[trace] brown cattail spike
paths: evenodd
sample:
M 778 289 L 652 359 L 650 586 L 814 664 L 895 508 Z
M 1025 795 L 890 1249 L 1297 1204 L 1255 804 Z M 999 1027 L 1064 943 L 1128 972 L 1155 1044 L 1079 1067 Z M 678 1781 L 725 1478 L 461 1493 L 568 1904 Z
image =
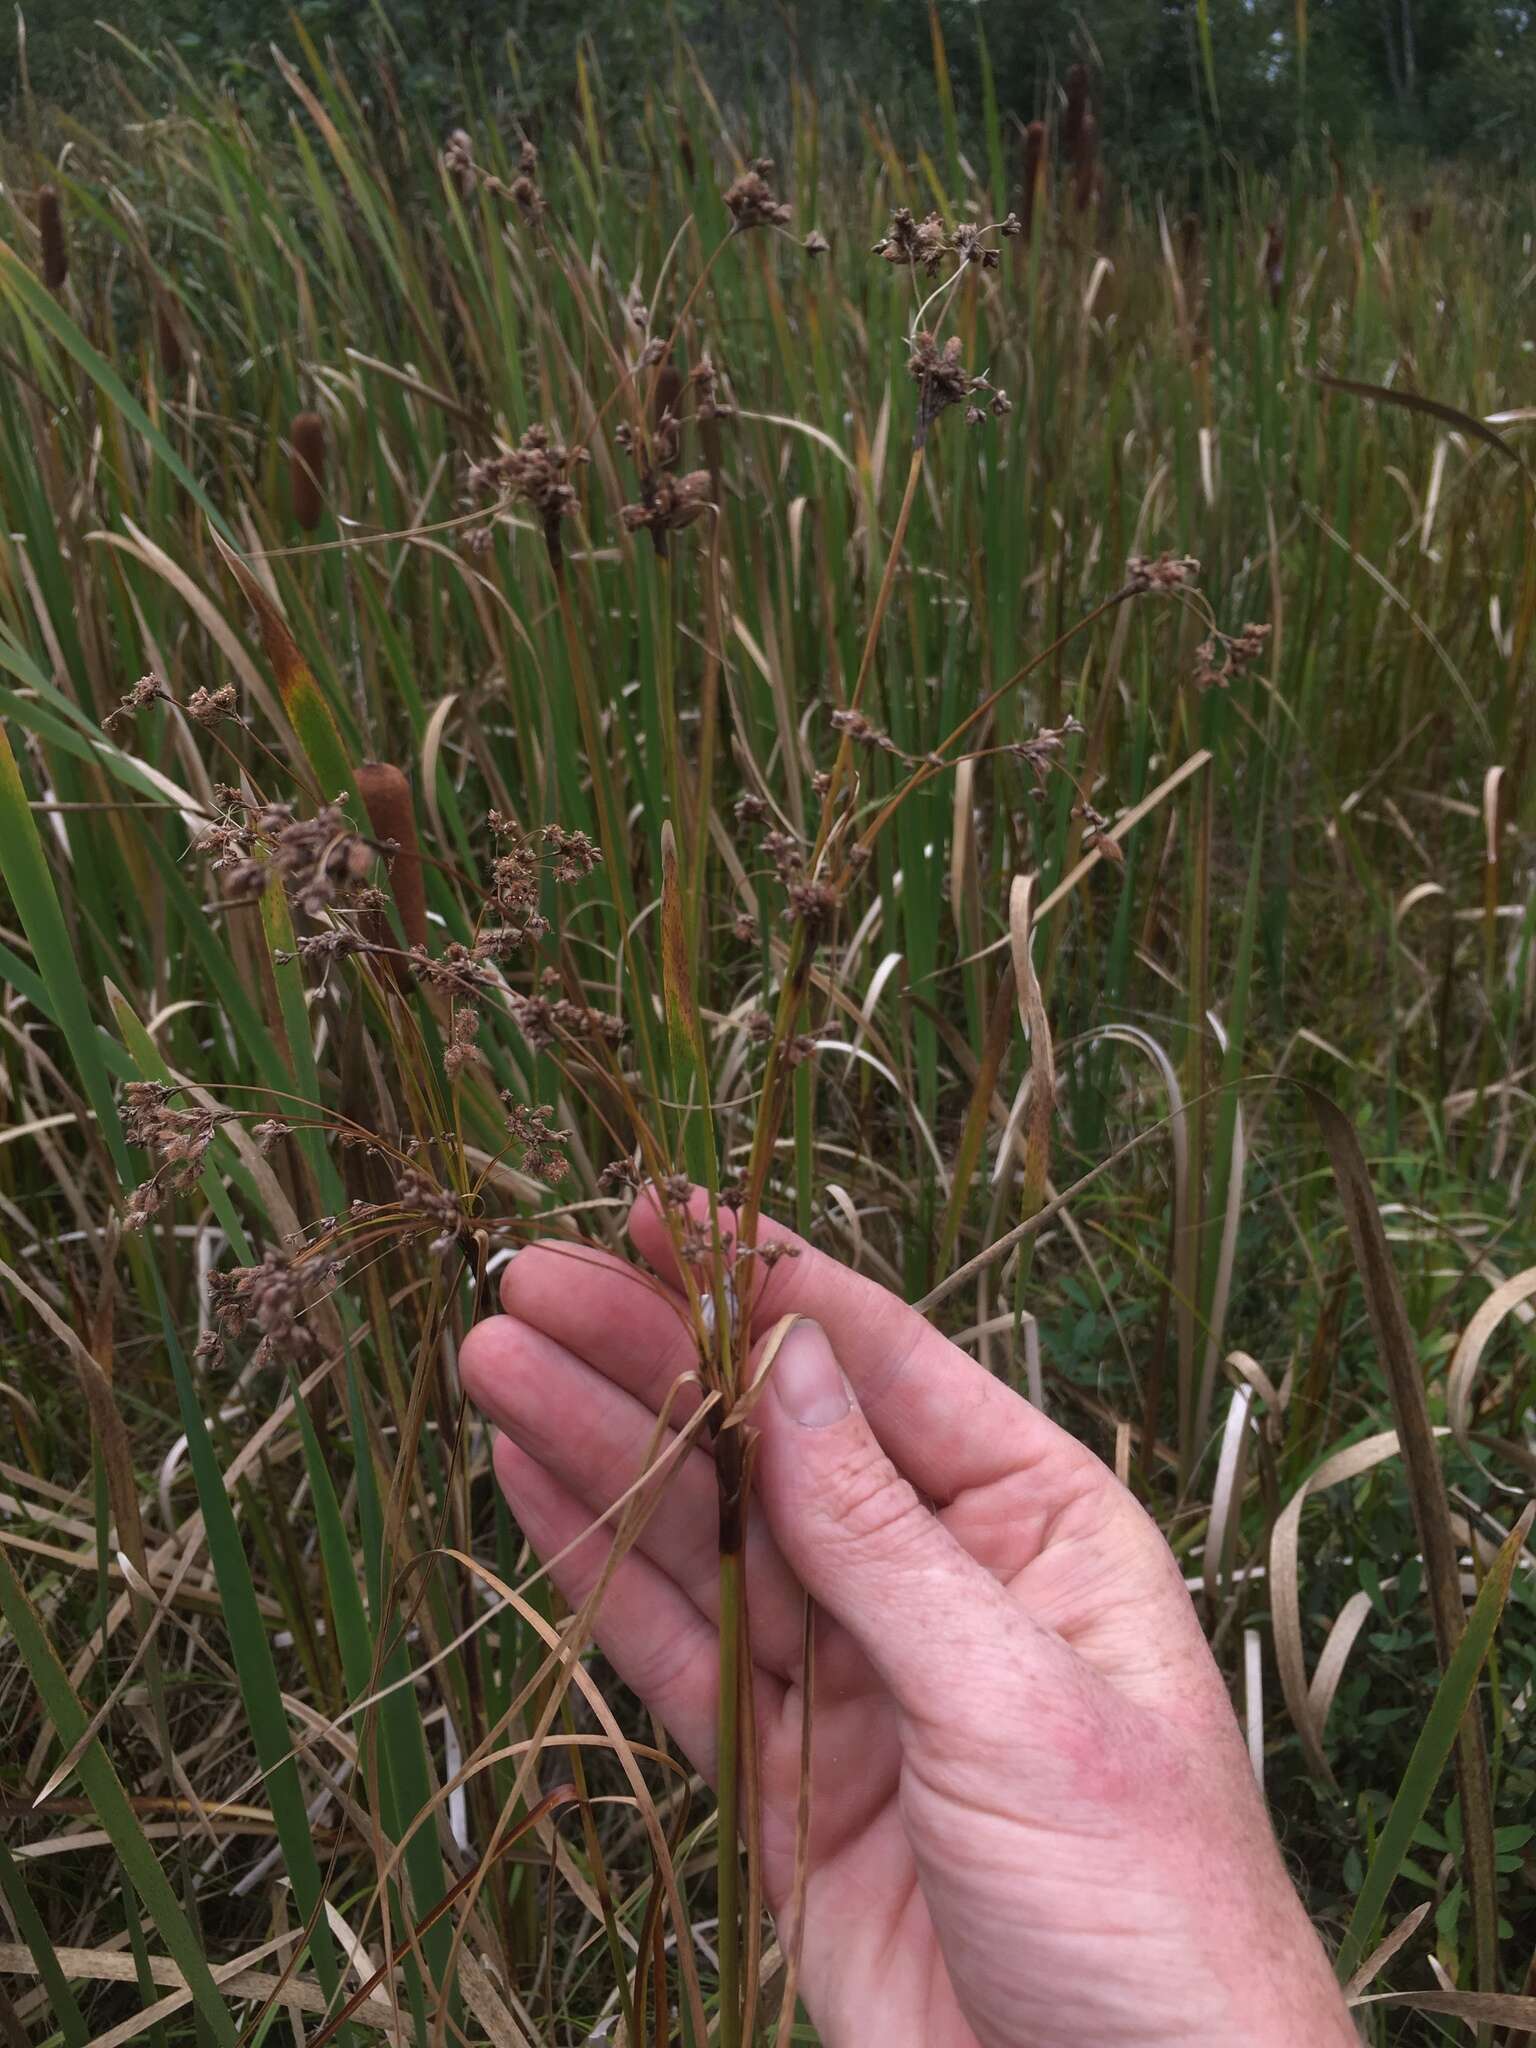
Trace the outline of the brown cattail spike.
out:
M 1261 263 L 1263 281 L 1267 287 L 1273 305 L 1279 307 L 1283 295 L 1285 274 L 1284 233 L 1278 222 L 1272 222 L 1268 228 Z
M 1045 125 L 1041 120 L 1034 120 L 1025 129 L 1023 167 L 1023 199 L 1022 216 L 1026 238 L 1031 234 L 1037 201 L 1043 194 L 1045 162 Z
M 1186 212 L 1182 217 L 1179 228 L 1179 263 L 1186 287 L 1196 278 L 1201 260 L 1201 243 L 1200 220 L 1194 212 Z
M 68 273 L 68 256 L 61 200 L 57 189 L 51 185 L 42 185 L 35 196 L 43 282 L 48 289 L 58 292 L 63 286 Z
M 410 786 L 405 774 L 394 764 L 364 761 L 356 769 L 356 785 L 375 837 L 397 845 L 390 864 L 390 883 L 401 929 L 409 946 L 427 948 L 428 928 L 420 853 Z M 377 912 L 368 914 L 364 927 L 370 942 L 387 947 L 399 945 L 386 917 Z M 412 975 L 409 964 L 395 953 L 386 958 L 397 987 L 403 992 L 411 985 Z
M 1085 123 L 1089 111 L 1088 100 L 1089 75 L 1086 66 L 1076 62 L 1067 71 L 1064 82 L 1066 103 L 1060 130 L 1061 153 L 1068 163 L 1076 165 Z
M 1093 202 L 1096 194 L 1098 178 L 1097 154 L 1098 146 L 1098 122 L 1091 111 L 1085 111 L 1082 118 L 1074 164 L 1074 181 L 1075 201 L 1078 212 L 1085 212 Z
M 293 517 L 302 530 L 312 531 L 319 525 L 324 506 L 325 430 L 323 418 L 316 412 L 302 412 L 294 417 L 291 426 L 290 482 Z
M 184 369 L 184 354 L 176 321 L 172 311 L 172 302 L 164 291 L 157 291 L 155 301 L 155 326 L 157 349 L 163 375 L 168 382 L 179 381 Z
M 651 408 L 651 422 L 653 430 L 659 426 L 668 413 L 677 418 L 683 385 L 680 373 L 671 361 L 667 361 L 656 369 Z

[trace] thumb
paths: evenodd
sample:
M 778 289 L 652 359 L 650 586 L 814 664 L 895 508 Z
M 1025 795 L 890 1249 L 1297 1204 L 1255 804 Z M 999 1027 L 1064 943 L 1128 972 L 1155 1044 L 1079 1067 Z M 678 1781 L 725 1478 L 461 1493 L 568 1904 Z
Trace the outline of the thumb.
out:
M 871 1429 L 821 1327 L 809 1319 L 796 1319 L 766 1362 L 767 1383 L 752 1407 L 759 1434 L 755 1492 L 782 1553 L 815 1601 L 852 1635 L 905 1712 L 919 1719 L 950 1713 L 956 1693 L 977 1670 L 995 1669 L 1000 1653 L 1069 1654 L 1011 1603 L 994 1577 L 962 1548 L 891 1462 Z

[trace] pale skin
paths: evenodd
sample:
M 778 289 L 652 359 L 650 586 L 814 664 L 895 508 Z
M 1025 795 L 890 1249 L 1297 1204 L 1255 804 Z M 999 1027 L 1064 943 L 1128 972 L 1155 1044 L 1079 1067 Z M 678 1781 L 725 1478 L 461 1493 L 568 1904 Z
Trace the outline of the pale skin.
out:
M 759 1237 L 801 1248 L 760 1280 L 753 1317 L 758 1343 L 791 1315 L 750 1416 L 759 1434 L 747 1554 L 766 1898 L 788 1942 L 801 1763 L 803 1618 L 807 1591 L 817 1608 L 809 1856 L 800 1990 L 826 2048 L 1141 2048 L 1177 2043 L 1183 2048 L 1359 2048 L 1342 1994 L 1282 1862 L 1225 1689 L 1170 1551 L 1150 1518 L 1095 1457 L 884 1289 L 765 1221 Z M 696 1362 L 667 1226 L 648 1196 L 636 1204 L 630 1235 L 664 1286 L 596 1248 L 538 1244 L 514 1257 L 502 1281 L 503 1310 L 467 1336 L 460 1361 L 466 1389 L 497 1426 L 496 1471 L 517 1520 L 573 1606 L 585 1600 L 604 1565 L 611 1538 L 592 1524 L 642 1470 L 660 1407 Z M 689 1451 L 607 1588 L 596 1631 L 605 1655 L 706 1778 L 713 1778 L 718 1685 L 715 1481 L 707 1448 Z

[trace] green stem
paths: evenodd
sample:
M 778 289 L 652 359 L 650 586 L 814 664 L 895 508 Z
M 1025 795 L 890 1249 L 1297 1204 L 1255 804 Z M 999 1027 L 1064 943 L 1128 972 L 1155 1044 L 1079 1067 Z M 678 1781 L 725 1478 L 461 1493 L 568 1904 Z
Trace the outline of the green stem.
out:
M 720 1525 L 719 1591 L 719 1649 L 720 1665 L 717 1762 L 717 1872 L 719 1983 L 719 2048 L 742 2048 L 739 1814 L 740 1810 L 740 1703 L 743 1672 L 742 1651 L 745 1617 L 743 1586 L 744 1477 L 740 1432 L 727 1428 L 716 1442 Z

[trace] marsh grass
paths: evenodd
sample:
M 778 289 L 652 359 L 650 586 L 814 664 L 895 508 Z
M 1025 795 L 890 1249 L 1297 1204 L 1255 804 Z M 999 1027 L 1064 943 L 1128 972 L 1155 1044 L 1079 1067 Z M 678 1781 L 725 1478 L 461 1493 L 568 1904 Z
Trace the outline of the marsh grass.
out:
M 11 166 L 1 267 L 7 376 L 0 390 L 0 971 L 0 1261 L 8 1308 L 0 1579 L 8 1720 L 5 2021 L 35 2042 L 253 2038 L 689 2042 L 805 2037 L 758 1891 L 739 1567 L 751 1424 L 742 1335 L 769 1211 L 902 1292 L 1111 1459 L 1163 1523 L 1202 1607 L 1308 1903 L 1342 1943 L 1377 2040 L 1533 2020 L 1529 1688 L 1530 1561 L 1503 1540 L 1530 1482 L 1530 640 L 1536 596 L 1523 406 L 1530 222 L 1517 193 L 1294 173 L 1284 192 L 1212 168 L 1189 216 L 1105 181 L 1086 74 L 1012 145 L 989 97 L 970 163 L 935 26 L 941 149 L 861 108 L 857 150 L 801 84 L 767 166 L 682 48 L 633 121 L 615 122 L 590 52 L 572 130 L 534 143 L 473 104 L 445 138 L 396 97 L 376 117 L 295 28 L 285 138 L 176 74 L 173 111 Z M 500 1503 L 454 1356 L 510 1252 L 540 1236 L 614 1245 L 638 1182 L 664 1190 L 704 1394 L 677 1442 L 711 1441 L 720 1484 L 722 1781 L 712 1801 L 588 1654 L 596 1600 L 565 1612 Z M 611 1518 L 620 1555 L 676 1462 L 658 1451 Z M 1430 1907 L 1375 1975 L 1368 1951 L 1420 1903 Z M 163 60 L 125 52 L 125 95 Z

